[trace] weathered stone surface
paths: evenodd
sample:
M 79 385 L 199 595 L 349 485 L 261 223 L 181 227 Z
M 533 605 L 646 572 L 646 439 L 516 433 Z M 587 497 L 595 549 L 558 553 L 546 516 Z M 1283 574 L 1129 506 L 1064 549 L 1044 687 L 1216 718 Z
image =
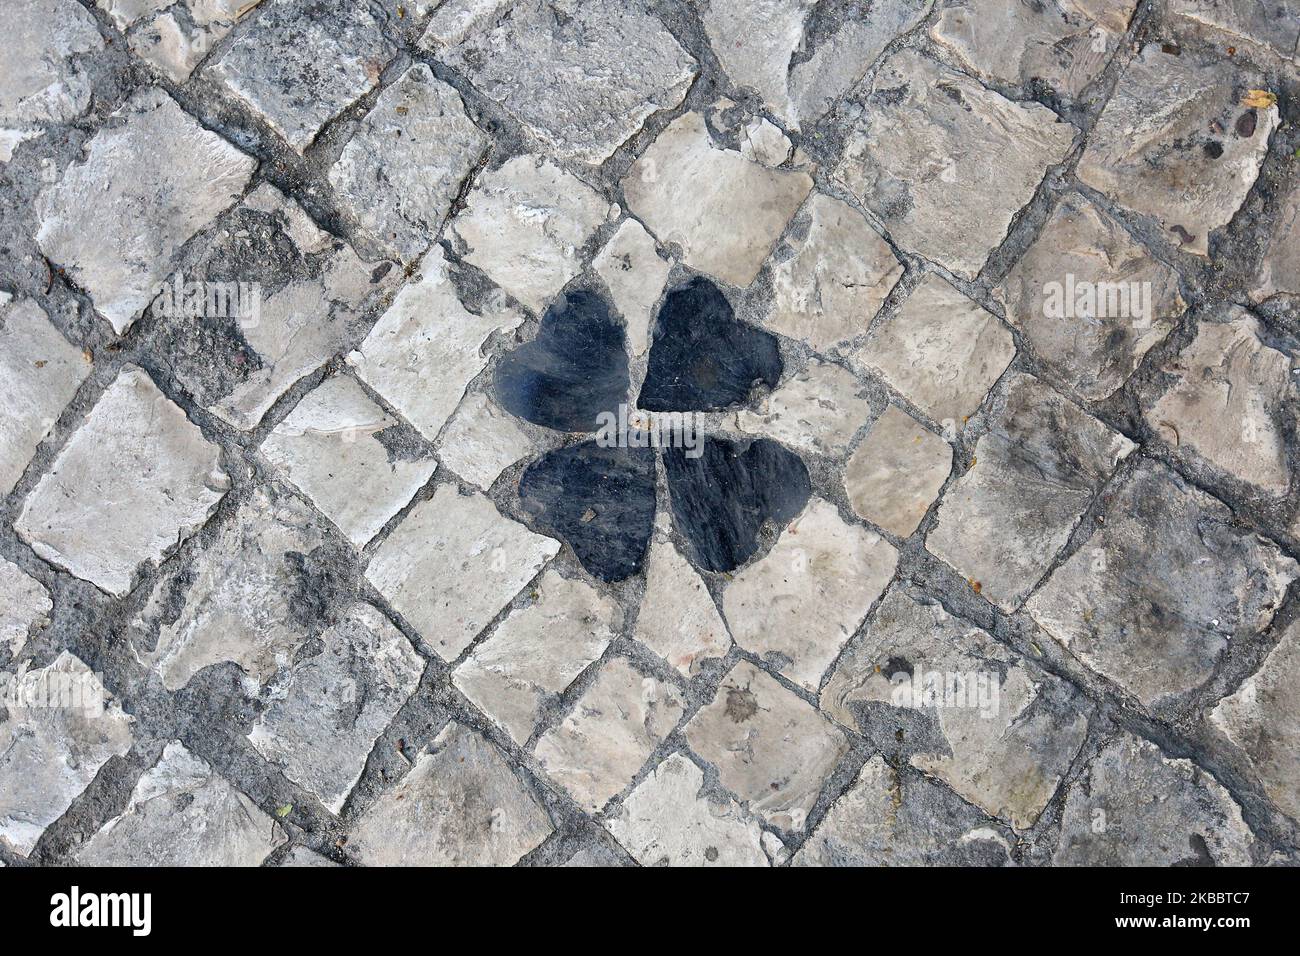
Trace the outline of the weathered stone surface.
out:
M 734 800 L 716 800 L 703 793 L 704 773 L 684 755 L 677 753 L 666 758 L 628 797 L 607 822 L 608 829 L 638 862 L 645 866 L 764 866 L 769 863 L 761 847 L 761 831 L 757 822 L 749 818 Z
M 742 410 L 737 414 L 737 426 L 742 432 L 764 435 L 809 453 L 840 457 L 846 452 L 855 434 L 871 417 L 871 402 L 859 395 L 863 387 L 853 374 L 838 366 L 813 359 L 806 368 L 784 383 L 762 403 L 758 412 Z
M 1261 342 L 1259 322 L 1243 309 L 1234 307 L 1227 311 L 1225 322 L 1200 321 L 1195 341 L 1165 365 L 1163 371 L 1173 379 L 1170 389 L 1146 412 L 1149 425 L 1181 454 L 1188 449 L 1229 474 L 1279 497 L 1286 494 L 1292 478 L 1285 441 L 1288 417 L 1294 422 L 1293 408 L 1300 399 L 1300 390 L 1292 374 L 1293 358 Z
M 422 277 L 404 288 L 358 349 L 347 358 L 362 379 L 430 440 L 435 440 L 446 421 L 458 405 L 469 382 L 482 371 L 488 361 L 480 349 L 493 332 L 514 330 L 523 320 L 522 314 L 510 308 L 494 309 L 478 315 L 468 311 L 458 297 L 441 249 L 434 249 L 421 263 Z
M 1008 612 L 1018 608 L 1053 562 L 1101 484 L 1136 446 L 1032 377 L 1017 374 L 1008 385 L 1003 409 L 976 446 L 973 466 L 950 487 L 939 507 L 936 526 L 927 537 L 926 548 L 980 587 L 982 595 Z
M 674 686 L 641 674 L 622 657 L 610 661 L 560 724 L 543 734 L 534 751 L 545 773 L 562 785 L 580 806 L 595 814 L 628 784 L 667 735 L 674 729 L 685 711 L 682 696 Z
M 376 85 L 381 71 L 397 52 L 383 35 L 368 6 L 351 4 L 338 7 L 306 0 L 289 0 L 268 5 L 251 29 L 234 42 L 209 70 L 228 90 L 245 103 L 300 154 L 311 144 L 323 126 Z
M 1065 159 L 1076 131 L 1044 106 L 1015 104 L 964 75 L 945 68 L 908 49 L 893 55 L 878 68 L 836 175 L 880 218 L 894 240 L 906 249 L 936 261 L 963 278 L 974 279 L 990 253 L 1002 241 L 1015 214 L 1032 198 L 1048 167 Z
M 658 255 L 654 240 L 639 222 L 629 218 L 624 221 L 593 261 L 593 267 L 608 287 L 616 307 L 624 320 L 628 345 L 633 356 L 643 354 L 648 348 L 651 321 L 654 307 L 662 294 L 671 266 Z
M 1259 51 L 1267 51 L 1300 64 L 1300 20 L 1289 0 L 1166 0 L 1164 6 L 1171 18 L 1182 25 L 1211 29 L 1207 32 L 1221 31 L 1249 44 Z
M 1265 77 L 1225 68 L 1224 61 L 1202 62 L 1172 46 L 1169 53 L 1153 42 L 1130 62 L 1090 135 L 1075 172 L 1079 179 L 1127 208 L 1155 218 L 1186 251 L 1207 256 L 1209 232 L 1230 222 L 1254 183 L 1279 116 L 1276 105 L 1258 110 L 1240 105 L 1243 89 L 1265 87 Z M 1153 111 L 1151 104 L 1159 102 L 1167 107 Z
M 96 308 L 121 335 L 151 301 L 180 247 L 241 195 L 257 163 L 193 120 L 160 88 L 139 91 L 114 115 L 118 122 L 107 125 L 87 144 L 85 161 L 69 167 L 62 180 L 43 191 L 36 203 L 40 226 L 36 239 L 47 258 L 64 266 L 73 280 L 91 294 Z
M 1126 382 L 1148 350 L 1166 337 L 1186 305 L 1179 292 L 1177 274 L 1137 244 L 1115 220 L 1082 196 L 1070 194 L 1056 208 L 1037 239 L 992 293 L 1004 306 L 1008 321 L 1018 328 L 1038 356 L 1055 375 L 1088 401 L 1107 398 Z
M 386 252 L 404 261 L 412 261 L 425 251 L 436 236 L 462 184 L 487 149 L 488 137 L 466 117 L 462 100 L 453 88 L 435 78 L 427 65 L 417 63 L 383 92 L 329 173 L 329 180 L 344 209 L 358 222 L 364 233 Z
M 455 241 L 464 249 L 463 258 L 488 274 L 500 287 L 532 311 L 539 312 L 582 267 L 580 252 L 609 212 L 609 204 L 595 190 L 548 159 L 524 154 L 509 160 L 499 168 L 484 172 L 466 199 L 466 208 L 451 221 L 450 229 Z
M 790 157 L 793 147 L 789 139 L 781 131 L 779 127 L 762 117 L 754 117 L 741 131 L 740 153 L 744 157 L 765 166 L 776 168 L 784 164 Z
M 717 767 L 721 783 L 748 804 L 750 809 L 780 828 L 800 832 L 825 782 L 849 748 L 843 734 L 810 706 L 767 674 L 743 660 L 723 680 L 713 701 L 695 714 L 684 731 L 693 751 Z
M 98 0 L 97 5 L 109 13 L 117 27 L 127 34 L 130 48 L 178 85 L 184 83 L 212 48 L 230 33 L 239 19 L 255 7 L 261 0 L 181 0 L 175 3 L 164 0 Z
M 534 443 L 516 424 L 514 418 L 501 409 L 483 393 L 468 395 L 448 424 L 437 450 L 443 464 L 462 478 L 487 491 L 502 471 L 534 450 Z
M 24 573 L 18 566 L 0 557 L 0 593 L 5 596 L 3 604 L 0 608 L 0 649 L 7 649 L 11 658 L 17 656 L 25 645 L 31 629 L 39 624 L 53 607 L 48 591 L 37 581 Z
M 1300 680 L 1300 623 L 1293 623 L 1269 653 L 1257 671 L 1245 680 L 1235 693 L 1223 699 L 1210 715 L 1213 723 L 1249 756 L 1268 796 L 1283 812 L 1300 820 L 1300 715 L 1294 690 Z
M 855 450 L 845 466 L 844 485 L 854 512 L 899 537 L 907 538 L 916 529 L 950 474 L 953 454 L 951 446 L 941 438 L 925 429 L 898 408 L 890 405 Z
M 26 857 L 49 825 L 61 817 L 113 756 L 124 756 L 133 745 L 132 721 L 110 697 L 95 674 L 79 659 L 64 650 L 50 666 L 30 671 L 22 669 L 17 676 L 0 675 L 4 718 L 0 723 L 0 843 Z
M 229 479 L 218 463 L 218 448 L 208 443 L 180 409 L 162 394 L 143 370 L 129 365 L 113 382 L 27 498 L 14 529 L 42 557 L 118 597 L 127 594 L 139 564 L 155 562 L 204 523 L 229 488 Z
M 432 499 L 417 505 L 374 553 L 365 575 L 417 631 L 422 639 L 445 660 L 454 660 L 559 549 L 559 543 L 502 516 L 488 499 L 477 494 L 462 497 L 453 485 L 441 484 Z
M 735 286 L 748 286 L 757 276 L 779 236 L 812 187 L 812 179 L 804 172 L 771 169 L 746 159 L 738 152 L 721 148 L 713 142 L 702 115 L 688 112 L 669 125 L 631 166 L 622 184 L 630 208 L 663 243 L 677 243 L 687 264 Z
M 365 546 L 414 496 L 435 472 L 435 460 L 397 447 L 404 426 L 379 407 L 349 375 L 332 377 L 302 399 L 293 412 L 275 428 L 262 445 L 262 452 L 277 470 L 303 493 L 360 548 Z
M 773 267 L 774 299 L 767 325 L 772 330 L 804 342 L 819 352 L 827 352 L 863 333 L 904 270 L 886 242 L 870 228 L 865 218 L 848 204 L 815 191 L 805 207 L 810 218 L 806 236 L 786 239 L 791 255 Z
M 1054 865 L 1157 866 L 1195 865 L 1249 866 L 1254 840 L 1241 815 L 1241 809 L 1223 787 L 1189 760 L 1167 758 L 1152 744 L 1124 732 L 1098 754 L 1083 777 L 1070 787 L 1062 815 L 1060 840 L 1053 858 Z
M 453 722 L 439 734 L 428 752 L 421 754 L 408 774 L 365 812 L 348 837 L 347 853 L 360 863 L 373 866 L 510 866 L 541 843 L 553 830 L 544 808 L 516 776 L 499 749 L 469 729 Z
M 814 497 L 801 515 L 793 520 L 767 555 L 736 575 L 727 585 L 723 601 L 724 614 L 737 644 L 768 659 L 777 670 L 809 690 L 816 691 L 826 670 L 861 623 L 872 603 L 881 595 L 895 572 L 898 552 L 875 532 L 843 522 L 833 504 Z
M 684 98 L 696 73 L 695 62 L 639 0 L 565 0 L 557 5 L 538 0 L 510 3 L 499 0 L 456 0 L 438 7 L 421 43 L 440 59 L 466 74 L 477 89 L 499 103 L 554 155 L 597 165 L 603 162 L 656 112 L 678 106 Z
M 601 656 L 621 625 L 621 614 L 616 604 L 582 581 L 566 579 L 554 571 L 547 571 L 534 589 L 533 603 L 511 612 L 488 639 L 476 647 L 453 674 L 453 684 L 522 746 L 535 730 L 544 705 L 567 688 L 580 673 Z
M 68 343 L 35 301 L 23 299 L 9 304 L 0 304 L 0 405 L 6 412 L 0 419 L 0 496 L 8 494 L 20 479 L 38 445 L 46 438 L 63 410 L 91 369 L 81 352 Z
M 203 760 L 190 752 L 177 740 L 168 744 L 158 762 L 139 779 L 124 812 L 107 823 L 77 853 L 77 863 L 87 866 L 208 866 L 241 867 L 257 866 L 288 839 L 279 824 Z
M 1285 195 L 1277 215 L 1272 235 L 1267 239 L 1253 287 L 1250 292 L 1251 298 L 1258 302 L 1280 293 L 1300 297 L 1300 185 Z
M 1186 484 L 1161 466 L 1145 463 L 1106 503 L 1106 521 L 1026 604 L 1026 610 L 1047 632 L 1083 661 L 1147 704 L 1194 689 L 1208 679 L 1229 640 L 1256 635 L 1268 626 L 1289 583 L 1300 574 L 1300 567 L 1274 545 L 1241 530 L 1226 506 Z
M 816 4 L 814 0 L 711 0 L 702 6 L 701 18 L 710 43 L 725 72 L 736 85 L 755 90 L 769 108 L 781 115 L 789 114 L 788 72 L 792 56 L 803 42 L 805 21 Z
M 895 315 L 873 329 L 866 343 L 852 354 L 859 363 L 879 375 L 930 418 L 948 428 L 959 430 L 966 418 L 973 414 L 1017 353 L 1012 336 L 994 316 L 964 296 L 937 275 L 927 274 Z
M 268 706 L 247 736 L 255 748 L 288 778 L 316 795 L 332 813 L 339 813 L 361 774 L 376 740 L 415 690 L 425 664 L 403 635 L 377 609 L 363 603 L 352 607 L 342 621 L 320 636 L 323 646 L 318 654 L 299 661 L 267 690 Z

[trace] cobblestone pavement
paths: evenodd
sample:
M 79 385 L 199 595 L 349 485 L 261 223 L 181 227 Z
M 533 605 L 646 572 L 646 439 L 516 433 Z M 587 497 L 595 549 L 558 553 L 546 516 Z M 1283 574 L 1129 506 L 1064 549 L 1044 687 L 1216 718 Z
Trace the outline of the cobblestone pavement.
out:
M 1300 864 L 1300 514 L 1300 374 L 1300 10 L 1294 0 L 381 0 L 4 0 L 9 39 L 0 77 L 0 864 L 385 865 Z

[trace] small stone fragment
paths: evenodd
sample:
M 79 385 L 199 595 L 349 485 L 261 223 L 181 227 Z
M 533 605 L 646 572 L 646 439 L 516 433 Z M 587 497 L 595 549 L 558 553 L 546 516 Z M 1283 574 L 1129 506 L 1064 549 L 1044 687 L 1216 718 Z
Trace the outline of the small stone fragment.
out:
M 789 158 L 793 148 L 791 143 L 779 127 L 762 117 L 756 117 L 747 124 L 742 131 L 742 140 L 740 146 L 740 153 L 744 158 L 768 167 L 775 168 L 781 166 Z
M 31 629 L 43 620 L 53 607 L 49 594 L 42 584 L 24 573 L 18 566 L 0 557 L 0 594 L 5 595 L 5 602 L 0 608 L 0 649 L 7 648 L 10 657 L 15 659 L 25 645 Z
M 950 474 L 953 454 L 950 444 L 921 426 L 905 413 L 890 405 L 854 452 L 845 467 L 844 485 L 855 514 L 902 538 L 909 537 L 918 526 Z
M 1300 187 L 1292 189 L 1284 198 L 1276 217 L 1273 232 L 1266 241 L 1255 282 L 1250 294 L 1254 301 L 1259 302 L 1277 294 L 1300 296 Z
M 501 409 L 484 394 L 476 392 L 466 397 L 448 424 L 439 445 L 438 452 L 443 464 L 459 476 L 486 491 L 504 470 L 534 450 L 533 442 L 516 424 L 514 418 Z
M 659 257 L 654 240 L 639 222 L 630 218 L 625 220 L 593 261 L 593 267 L 610 290 L 615 306 L 624 319 L 628 344 L 632 355 L 641 355 L 647 350 L 654 307 L 662 293 L 671 268 L 670 264 Z
M 752 434 L 761 434 L 812 454 L 840 457 L 846 452 L 857 432 L 871 417 L 871 403 L 859 394 L 864 388 L 853 374 L 836 365 L 813 359 L 805 369 L 783 384 L 763 402 L 758 413 L 742 409 L 737 416 L 737 425 L 740 431 Z

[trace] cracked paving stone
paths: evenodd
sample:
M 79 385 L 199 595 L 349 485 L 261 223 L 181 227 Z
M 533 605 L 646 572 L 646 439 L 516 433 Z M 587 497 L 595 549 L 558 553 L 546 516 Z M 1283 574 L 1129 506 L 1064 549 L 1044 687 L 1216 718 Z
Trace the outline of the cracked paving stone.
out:
M 532 532 L 524 526 L 501 515 L 490 500 L 479 494 L 461 495 L 453 485 L 441 484 L 431 500 L 419 503 L 375 551 L 365 576 L 442 659 L 453 662 L 504 607 L 561 548 L 558 541 Z
M 794 857 L 793 866 L 1002 866 L 1010 864 L 1010 834 L 995 826 L 987 817 L 943 788 L 909 772 L 901 775 L 876 754 L 865 763 L 852 787 L 834 803 L 814 833 Z
M 444 466 L 451 469 L 455 474 L 485 491 L 490 488 L 504 470 L 536 450 L 536 444 L 516 424 L 514 419 L 482 393 L 468 395 L 448 424 L 439 445 L 438 454 Z
M 564 691 L 589 665 L 600 658 L 621 627 L 621 612 L 615 603 L 581 581 L 567 579 L 549 569 L 530 594 L 531 603 L 512 611 L 488 638 L 476 647 L 452 674 L 453 685 L 522 746 L 538 726 L 544 707 Z
M 624 320 L 627 340 L 632 356 L 644 354 L 648 348 L 650 331 L 654 308 L 663 293 L 671 267 L 670 263 L 659 257 L 654 240 L 639 222 L 630 218 L 625 220 L 593 260 L 593 267 L 609 289 L 616 307 Z
M 779 128 L 764 118 L 756 117 L 749 122 L 741 132 L 740 151 L 743 157 L 768 167 L 775 168 L 785 163 L 790 157 L 793 147 L 790 141 Z
M 834 504 L 814 497 L 801 515 L 793 520 L 767 555 L 737 574 L 726 586 L 722 609 L 737 644 L 769 661 L 774 668 L 809 691 L 816 691 L 825 672 L 862 622 L 872 604 L 883 592 L 894 574 L 899 553 L 877 533 L 842 521 Z
M 267 690 L 268 707 L 247 736 L 255 748 L 290 780 L 311 792 L 334 814 L 339 814 L 362 773 L 373 746 L 418 686 L 425 663 L 406 639 L 376 608 L 360 603 L 321 636 L 319 653 L 297 662 Z
M 1227 311 L 1225 322 L 1200 321 L 1195 340 L 1161 369 L 1173 384 L 1145 415 L 1151 428 L 1181 455 L 1190 450 L 1220 470 L 1276 496 L 1285 496 L 1292 478 L 1285 438 L 1289 425 L 1295 421 L 1294 409 L 1300 398 L 1300 388 L 1292 378 L 1293 358 L 1262 343 L 1260 322 L 1244 310 L 1234 306 Z
M 838 200 L 815 191 L 806 205 L 810 223 L 803 238 L 789 237 L 782 245 L 791 255 L 773 266 L 773 306 L 765 327 L 803 342 L 823 354 L 843 345 L 864 332 L 889 293 L 903 273 L 903 267 L 885 241 L 870 226 L 858 211 Z
M 936 525 L 926 539 L 926 549 L 962 574 L 984 597 L 1009 613 L 1018 608 L 1050 567 L 1099 488 L 1136 446 L 1029 375 L 1016 374 L 1006 387 L 1004 406 L 976 446 L 972 467 L 949 488 L 938 508 Z
M 747 287 L 754 281 L 781 234 L 812 188 L 813 181 L 805 172 L 772 169 L 744 158 L 739 152 L 715 145 L 701 114 L 687 113 L 672 122 L 632 165 L 622 183 L 628 206 L 663 243 L 677 243 L 686 264 L 734 286 Z
M 420 278 L 403 288 L 358 349 L 349 355 L 346 363 L 355 368 L 359 377 L 432 442 L 460 403 L 467 386 L 488 364 L 482 347 L 494 333 L 514 331 L 523 320 L 522 312 L 502 307 L 477 314 L 466 309 L 456 292 L 443 251 L 438 247 L 422 260 Z
M 48 826 L 64 814 L 95 778 L 102 767 L 114 756 L 125 756 L 133 745 L 132 721 L 112 699 L 95 674 L 78 658 L 64 650 L 49 667 L 0 676 L 9 686 L 3 686 L 5 719 L 0 724 L 0 843 L 23 856 L 29 855 Z
M 156 295 L 181 246 L 237 200 L 251 177 L 257 162 L 193 120 L 160 88 L 147 88 L 136 93 L 86 145 L 84 162 L 70 166 L 59 183 L 47 187 L 35 201 L 40 227 L 35 239 L 48 259 L 65 267 L 71 280 L 90 293 L 96 308 L 121 336 Z
M 543 807 L 516 775 L 500 750 L 471 729 L 452 722 L 436 737 L 428 752 L 420 754 L 409 773 L 364 813 L 349 835 L 346 853 L 358 862 L 370 866 L 511 866 L 542 843 L 554 830 Z
M 438 463 L 414 447 L 402 448 L 403 435 L 408 428 L 379 407 L 350 376 L 336 376 L 309 393 L 266 439 L 261 449 L 269 462 L 343 531 L 354 545 L 362 549 L 414 496 L 434 473 Z M 408 442 L 416 435 L 412 430 L 406 437 Z
M 844 466 L 844 485 L 851 507 L 857 515 L 902 538 L 910 536 L 917 528 L 948 478 L 952 467 L 953 453 L 950 445 L 894 406 L 888 406 Z
M 909 728 L 906 735 L 910 765 L 947 783 L 957 794 L 1020 831 L 1032 826 L 1052 797 L 1084 741 L 1087 729 L 1087 706 L 1070 686 L 1024 661 L 979 628 L 950 615 L 936 601 L 896 588 L 881 602 L 864 631 L 839 660 L 821 696 L 822 710 L 846 726 L 871 736 L 872 712 L 893 715 L 899 710 L 915 711 L 927 723 L 924 731 Z
M 894 315 L 877 324 L 864 344 L 851 354 L 856 362 L 882 378 L 931 419 L 956 431 L 978 408 L 986 395 L 1017 355 L 1012 334 L 993 316 L 935 274 L 927 274 Z
M 30 631 L 45 621 L 46 617 L 53 607 L 49 593 L 41 583 L 24 573 L 18 566 L 0 557 L 0 594 L 5 595 L 5 604 L 0 609 L 0 650 L 7 647 L 11 659 L 16 658 L 26 644 Z
M 174 3 L 170 0 L 96 0 L 98 6 L 110 15 L 115 25 L 126 34 L 131 50 L 151 64 L 176 84 L 183 84 L 213 47 L 228 35 L 242 17 L 256 7 L 260 0 L 184 0 Z
M 627 785 L 680 720 L 685 710 L 682 695 L 675 687 L 642 674 L 621 657 L 610 661 L 560 724 L 543 734 L 534 751 L 542 769 L 565 789 L 582 808 L 595 814 Z
M 417 259 L 436 237 L 462 184 L 489 147 L 489 139 L 465 114 L 463 101 L 452 87 L 435 78 L 427 65 L 417 63 L 383 92 L 328 174 L 343 210 L 361 225 L 362 232 L 388 254 L 407 262 Z
M 961 278 L 974 279 L 995 247 L 1002 242 L 1015 215 L 1031 199 L 1049 167 L 1064 160 L 1078 131 L 1042 105 L 1014 103 L 971 79 L 907 49 L 882 62 L 866 95 L 835 175 L 877 216 L 896 243 L 946 267 Z
M 1268 51 L 1300 65 L 1300 22 L 1292 0 L 1166 0 L 1166 9 L 1171 19 L 1184 21 L 1187 25 L 1221 31 L 1252 45 L 1258 50 Z
M 766 673 L 741 660 L 723 680 L 713 701 L 696 713 L 684 730 L 691 749 L 718 769 L 721 784 L 748 804 L 751 810 L 782 830 L 800 831 L 828 778 L 848 751 L 846 737 L 811 706 Z
M 117 597 L 126 596 L 139 566 L 155 564 L 206 522 L 231 485 L 219 462 L 220 452 L 139 367 L 127 366 L 108 388 L 29 495 L 13 527 L 41 557 Z
M 1168 695 L 1184 694 L 1207 681 L 1229 642 L 1262 633 L 1269 625 L 1288 585 L 1300 574 L 1300 567 L 1271 543 L 1240 529 L 1229 509 L 1210 496 L 1187 485 L 1162 466 L 1144 463 L 1105 502 L 1105 521 L 1026 603 L 1026 610 L 1043 629 L 1086 664 L 1150 706 Z
M 1054 865 L 1111 866 L 1249 866 L 1254 839 L 1242 816 L 1241 809 L 1219 782 L 1188 760 L 1167 758 L 1152 744 L 1123 732 L 1094 758 L 1083 776 L 1070 785 L 1062 813 L 1060 839 L 1052 860 Z
M 499 104 L 549 152 L 559 157 L 599 165 L 636 133 L 653 113 L 675 108 L 683 101 L 697 72 L 696 63 L 640 0 L 519 0 L 454 0 L 439 5 L 420 44 L 440 60 L 464 74 L 476 89 Z
M 204 69 L 273 129 L 298 153 L 303 153 L 326 124 L 377 85 L 381 72 L 397 51 L 385 37 L 367 5 L 349 4 L 338 6 L 307 0 L 280 0 L 267 6 L 255 23 L 226 50 L 215 64 Z
M 259 865 L 288 839 L 281 827 L 238 788 L 176 740 L 167 745 L 157 763 L 140 777 L 122 814 L 107 822 L 76 854 L 77 864 L 85 866 L 199 866 L 250 867 Z
M 1300 185 L 1287 193 L 1278 212 L 1272 234 L 1266 239 L 1258 271 L 1249 294 L 1253 301 L 1259 302 L 1278 294 L 1300 296 Z
M 658 765 L 611 815 L 606 824 L 611 834 L 642 866 L 768 866 L 768 859 L 762 848 L 760 824 L 748 817 L 734 800 L 705 792 L 703 771 L 681 753 L 674 753 Z
M 1078 178 L 1124 207 L 1157 220 L 1186 251 L 1206 257 L 1210 232 L 1231 221 L 1256 179 L 1279 115 L 1276 105 L 1260 110 L 1241 105 L 1246 88 L 1266 88 L 1266 78 L 1244 66 L 1224 70 L 1224 65 L 1242 60 L 1199 61 L 1187 50 L 1148 43 L 1122 74 L 1115 90 L 1094 127 L 1075 171 Z
M 1070 194 L 1056 208 L 1037 239 L 992 293 L 1005 309 L 1008 321 L 1017 328 L 1053 375 L 1088 401 L 1104 400 L 1125 384 L 1149 349 L 1167 336 L 1186 307 L 1179 291 L 1177 274 L 1134 241 L 1120 224 L 1084 197 Z
M 846 452 L 854 436 L 871 418 L 871 402 L 859 395 L 865 388 L 851 373 L 836 365 L 813 359 L 806 368 L 789 379 L 763 401 L 758 413 L 743 409 L 737 414 L 737 427 L 741 432 L 769 437 L 808 453 L 839 457 Z
M 40 306 L 31 300 L 21 299 L 8 304 L 0 304 L 0 405 L 6 412 L 0 419 L 0 497 L 9 494 L 17 484 L 40 443 L 46 439 L 63 410 L 92 369 L 83 354 L 65 339 Z

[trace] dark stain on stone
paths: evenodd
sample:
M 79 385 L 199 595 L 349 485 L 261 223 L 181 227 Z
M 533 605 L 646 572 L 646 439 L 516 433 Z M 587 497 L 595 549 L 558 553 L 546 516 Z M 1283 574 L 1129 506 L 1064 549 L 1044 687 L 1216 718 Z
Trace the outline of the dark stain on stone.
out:
M 1256 110 L 1250 109 L 1241 114 L 1237 119 L 1235 123 L 1235 131 L 1238 137 L 1243 138 L 1249 138 L 1253 136 L 1256 131 L 1258 120 Z
M 757 697 L 748 689 L 734 687 L 728 689 L 725 708 L 726 715 L 735 723 L 742 723 L 753 717 L 758 711 Z

